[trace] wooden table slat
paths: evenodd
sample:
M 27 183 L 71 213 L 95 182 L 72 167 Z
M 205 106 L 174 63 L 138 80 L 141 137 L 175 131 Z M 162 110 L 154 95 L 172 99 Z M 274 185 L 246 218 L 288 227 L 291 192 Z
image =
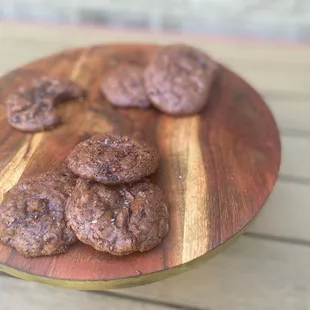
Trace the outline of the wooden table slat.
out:
M 0 23 L 0 39 L 2 42 L 14 39 L 37 41 L 70 44 L 76 45 L 81 44 L 108 43 L 117 41 L 136 42 L 152 42 L 161 43 L 184 42 L 205 48 L 211 53 L 222 59 L 226 57 L 242 60 L 243 59 L 254 61 L 271 61 L 275 63 L 279 63 L 310 64 L 310 45 L 306 46 L 285 44 L 263 43 L 259 41 L 233 41 L 223 40 L 201 35 L 202 36 L 189 35 L 154 33 L 150 32 L 121 30 L 115 30 L 102 27 L 97 27 L 61 26 L 36 25 L 12 24 Z
M 62 309 L 73 309 L 77 310 L 94 309 L 116 309 L 155 310 L 170 310 L 172 308 L 161 303 L 148 303 L 143 300 L 142 301 L 116 297 L 109 295 L 78 291 L 71 290 L 44 285 L 37 283 L 31 283 L 6 276 L 0 275 L 0 310 L 7 310 L 19 309 L 28 310 L 39 310 L 43 309 L 47 310 Z M 12 292 L 14 292 L 14 296 L 12 299 Z
M 246 310 L 250 309 L 287 310 L 297 309 L 302 310 L 310 308 L 310 287 L 309 283 L 310 273 L 309 265 L 310 247 L 286 244 L 270 241 L 265 241 L 242 236 L 239 241 L 225 251 L 221 253 L 207 263 L 182 275 L 160 282 L 138 288 L 121 290 L 122 293 L 132 296 L 147 296 L 156 300 L 183 303 L 181 304 L 216 310 Z
M 275 118 L 280 129 L 288 129 L 299 130 L 310 131 L 310 98 L 307 100 L 282 99 L 267 98 L 266 99 L 267 103 L 273 114 Z
M 263 60 L 258 64 L 253 65 L 253 69 L 249 63 L 244 64 L 241 60 L 235 61 L 231 59 L 227 61 L 216 51 L 211 51 L 211 55 L 215 58 L 221 60 L 250 83 L 262 93 L 271 91 L 300 94 L 310 99 L 310 88 L 308 87 L 310 78 L 310 55 L 309 58 L 309 63 L 308 67 L 302 67 L 297 70 L 291 66 L 285 67 L 285 63 L 280 66 L 269 67 L 265 66 Z M 49 55 L 61 50 L 71 47 L 77 47 L 90 41 L 85 38 L 77 42 L 70 40 L 64 43 L 60 40 L 55 42 L 51 41 L 33 41 L 28 38 L 28 40 L 14 40 L 7 43 L 0 40 L 1 46 L 0 71 L 5 72 L 36 59 Z M 104 43 L 107 39 L 98 42 L 93 38 L 92 43 Z M 202 47 L 208 50 L 207 43 Z M 240 45 L 240 50 L 243 50 L 243 45 Z
M 277 182 L 273 191 L 261 212 L 249 227 L 248 226 L 247 232 L 255 233 L 263 235 L 266 235 L 294 240 L 308 241 L 310 243 L 309 225 L 310 221 L 309 203 L 310 199 L 310 186 L 308 185 L 296 184 L 288 182 Z
M 297 137 L 282 137 L 282 161 L 280 170 L 280 174 L 283 174 L 297 177 L 310 178 L 310 166 L 309 162 L 310 158 L 310 137 L 299 138 Z

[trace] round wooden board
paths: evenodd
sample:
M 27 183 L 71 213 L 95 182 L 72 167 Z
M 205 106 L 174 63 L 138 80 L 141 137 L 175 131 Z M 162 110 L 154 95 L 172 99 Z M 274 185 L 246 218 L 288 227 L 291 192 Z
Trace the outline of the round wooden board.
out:
M 146 65 L 158 46 L 146 45 L 107 45 L 69 50 L 37 61 L 11 72 L 0 79 L 0 120 L 1 124 L 0 139 L 0 196 L 21 179 L 57 168 L 74 146 L 94 133 L 111 131 L 143 138 L 157 146 L 161 157 L 160 169 L 152 178 L 164 191 L 170 202 L 170 232 L 161 245 L 148 252 L 116 257 L 96 251 L 89 246 L 79 243 L 74 244 L 67 253 L 58 256 L 34 258 L 25 258 L 9 247 L 0 244 L 0 269 L 18 277 L 82 289 L 101 289 L 116 288 L 141 284 L 158 280 L 186 269 L 188 264 L 214 251 L 240 232 L 259 211 L 269 195 L 277 178 L 280 162 L 280 143 L 278 131 L 273 117 L 259 95 L 244 81 L 223 66 L 213 87 L 212 95 L 205 110 L 199 115 L 187 117 L 172 117 L 153 110 L 121 109 L 114 108 L 99 94 L 99 78 L 114 64 L 120 62 L 137 62 Z M 57 106 L 63 115 L 63 124 L 51 131 L 28 134 L 12 129 L 6 119 L 4 100 L 8 94 L 28 80 L 43 75 L 50 75 L 70 78 L 89 89 L 88 99 L 84 102 L 71 102 Z

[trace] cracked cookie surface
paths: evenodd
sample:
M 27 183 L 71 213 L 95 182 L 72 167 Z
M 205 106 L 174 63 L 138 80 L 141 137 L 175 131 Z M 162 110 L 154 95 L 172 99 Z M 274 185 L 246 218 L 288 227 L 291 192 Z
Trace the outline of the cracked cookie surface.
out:
M 30 86 L 19 87 L 15 92 L 8 96 L 6 101 L 8 121 L 12 127 L 22 131 L 32 132 L 50 129 L 60 123 L 61 119 L 56 110 L 56 104 L 70 100 L 83 98 L 85 96 L 85 92 L 83 88 L 68 79 L 62 79 L 43 77 L 44 78 L 37 79 L 31 82 Z
M 65 170 L 61 171 L 51 172 L 22 181 L 6 193 L 0 207 L 0 241 L 14 248 L 24 256 L 29 257 L 52 255 L 65 252 L 70 244 L 77 240 L 75 235 L 71 229 L 67 226 L 67 222 L 65 218 L 65 204 L 75 185 L 77 179 L 69 172 Z
M 68 164 L 68 168 L 77 175 L 83 178 L 106 184 L 116 184 L 134 182 L 139 180 L 155 172 L 159 165 L 159 157 L 156 149 L 140 141 L 133 139 L 112 134 L 104 134 L 102 135 L 96 135 L 87 140 L 80 143 L 74 148 L 67 158 Z
M 144 83 L 144 68 L 141 66 L 133 64 L 125 64 L 120 64 L 114 68 L 111 69 L 103 78 L 101 82 L 101 90 L 107 99 L 112 105 L 120 107 L 126 107 L 147 108 L 151 105 L 147 95 Z
M 169 45 L 161 47 L 145 70 L 145 83 L 148 94 L 154 106 L 158 109 L 166 113 L 176 115 L 188 115 L 198 113 L 204 108 L 207 103 L 208 97 L 211 90 L 211 86 L 216 72 L 218 68 L 218 64 L 204 53 L 196 48 L 184 45 Z
M 161 190 L 155 185 L 148 181 L 144 181 L 130 185 L 108 186 L 88 180 L 79 179 L 72 195 L 69 199 L 66 206 L 66 214 L 69 224 L 79 239 L 84 243 L 90 245 L 99 251 L 107 252 L 114 255 L 124 255 L 139 251 L 142 252 L 147 251 L 158 245 L 167 234 L 169 227 L 169 220 L 168 205 Z

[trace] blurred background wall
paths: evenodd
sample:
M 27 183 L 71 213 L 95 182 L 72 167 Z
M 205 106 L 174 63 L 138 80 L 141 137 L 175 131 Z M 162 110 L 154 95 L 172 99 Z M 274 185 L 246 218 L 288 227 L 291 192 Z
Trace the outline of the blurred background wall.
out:
M 130 27 L 157 31 L 164 30 L 193 33 L 214 34 L 258 37 L 284 39 L 303 41 L 310 41 L 310 0 L 14 0 L 0 0 L 0 20 L 10 20 L 67 23 L 74 24 L 98 24 L 107 26 Z

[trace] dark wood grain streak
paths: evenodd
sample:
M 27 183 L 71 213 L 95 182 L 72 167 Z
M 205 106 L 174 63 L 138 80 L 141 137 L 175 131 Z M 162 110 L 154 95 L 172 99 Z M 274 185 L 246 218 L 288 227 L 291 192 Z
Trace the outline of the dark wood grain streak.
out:
M 131 45 L 98 46 L 69 50 L 27 65 L 12 72 L 0 79 L 0 102 L 14 89 L 29 79 L 43 74 L 72 78 L 89 90 L 88 98 L 83 102 L 71 102 L 58 106 L 64 123 L 53 130 L 33 135 L 21 133 L 9 127 L 5 119 L 5 107 L 0 103 L 0 123 L 2 127 L 0 134 L 0 181 L 5 182 L 14 158 L 17 172 L 24 178 L 58 167 L 75 145 L 93 134 L 111 131 L 144 139 L 157 146 L 161 156 L 160 169 L 151 177 L 164 191 L 169 201 L 171 214 L 170 232 L 161 245 L 146 253 L 138 253 L 123 257 L 116 257 L 100 252 L 80 243 L 73 245 L 67 253 L 58 256 L 27 259 L 5 246 L 0 244 L 0 265 L 7 266 L 32 274 L 57 279 L 99 281 L 133 278 L 180 266 L 202 256 L 223 244 L 242 229 L 259 211 L 270 193 L 277 178 L 280 161 L 280 145 L 277 127 L 267 107 L 258 94 L 247 83 L 222 66 L 215 84 L 207 107 L 200 115 L 179 118 L 161 114 L 154 109 L 144 110 L 113 108 L 100 93 L 99 88 L 101 78 L 113 64 L 121 62 L 133 62 L 146 65 L 154 54 L 157 46 Z M 21 163 L 15 158 L 21 156 Z

